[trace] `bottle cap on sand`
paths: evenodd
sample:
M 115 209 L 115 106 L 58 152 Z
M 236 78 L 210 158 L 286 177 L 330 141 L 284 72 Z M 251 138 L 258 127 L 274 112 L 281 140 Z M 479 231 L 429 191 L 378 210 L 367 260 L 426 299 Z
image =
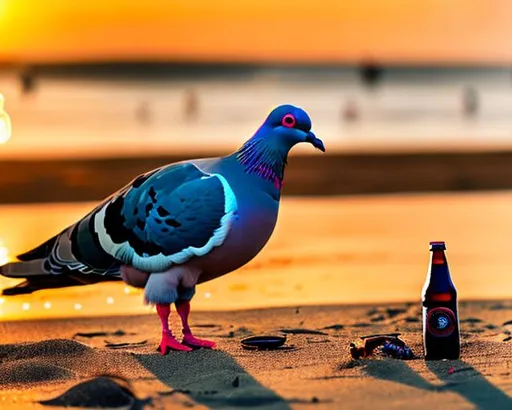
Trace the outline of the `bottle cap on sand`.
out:
M 242 347 L 245 349 L 254 350 L 269 350 L 276 349 L 282 346 L 286 342 L 286 337 L 282 336 L 253 336 L 243 339 L 241 342 Z

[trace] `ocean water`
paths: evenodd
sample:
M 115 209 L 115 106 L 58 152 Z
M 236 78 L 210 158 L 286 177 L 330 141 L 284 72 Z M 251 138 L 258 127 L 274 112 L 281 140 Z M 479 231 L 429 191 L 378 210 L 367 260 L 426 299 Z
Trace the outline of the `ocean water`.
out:
M 510 250 L 512 191 L 464 194 L 396 195 L 358 197 L 311 198 L 285 197 L 282 201 L 277 227 L 272 238 L 262 252 L 248 264 L 237 271 L 198 286 L 192 307 L 196 310 L 221 310 L 326 304 L 410 302 L 418 302 L 429 262 L 429 240 L 446 240 L 449 266 L 461 300 L 512 299 L 512 254 Z M 142 292 L 118 282 L 81 287 L 44 291 L 16 297 L 0 297 L 0 318 L 4 320 L 36 318 L 148 313 L 152 309 L 142 303 Z M 13 205 L 0 206 L 0 262 L 4 262 L 55 234 L 88 212 L 96 203 Z M 17 283 L 0 277 L 0 288 Z
M 272 108 L 282 103 L 291 103 L 305 108 L 312 116 L 314 132 L 325 141 L 329 152 L 370 150 L 495 148 L 512 146 L 512 80 L 507 70 L 481 71 L 455 71 L 444 74 L 425 72 L 391 71 L 381 86 L 374 89 L 364 88 L 355 71 L 295 72 L 261 70 L 255 74 L 241 78 L 204 78 L 192 80 L 141 79 L 129 81 L 68 79 L 53 77 L 39 79 L 34 94 L 22 95 L 17 77 L 12 73 L 0 74 L 0 91 L 6 98 L 6 110 L 11 115 L 13 132 L 11 140 L 0 148 L 0 158 L 54 157 L 140 155 L 165 152 L 228 151 L 236 148 L 257 129 Z M 467 87 L 473 87 L 477 93 L 477 115 L 464 115 L 464 94 Z M 198 115 L 187 120 L 186 110 L 188 93 L 194 93 Z M 345 118 L 349 106 L 353 106 L 358 118 L 354 122 Z M 305 147 L 297 147 L 295 151 L 311 152 Z

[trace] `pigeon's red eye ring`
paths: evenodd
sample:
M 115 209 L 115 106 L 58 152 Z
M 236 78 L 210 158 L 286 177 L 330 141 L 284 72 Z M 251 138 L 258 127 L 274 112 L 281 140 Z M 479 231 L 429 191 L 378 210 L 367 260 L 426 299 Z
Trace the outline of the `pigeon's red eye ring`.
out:
M 295 117 L 291 114 L 286 114 L 282 119 L 282 125 L 285 127 L 292 128 L 296 125 L 296 121 Z

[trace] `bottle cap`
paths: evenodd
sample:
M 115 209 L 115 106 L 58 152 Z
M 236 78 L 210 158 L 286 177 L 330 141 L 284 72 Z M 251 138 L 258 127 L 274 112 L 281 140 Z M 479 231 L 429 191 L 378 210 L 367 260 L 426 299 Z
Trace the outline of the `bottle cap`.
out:
M 244 349 L 253 350 L 271 350 L 276 349 L 280 347 L 284 344 L 286 340 L 286 336 L 269 336 L 264 335 L 260 336 L 254 336 L 246 338 L 241 341 L 241 344 Z
M 431 241 L 430 244 L 430 250 L 446 250 L 446 246 L 444 241 Z

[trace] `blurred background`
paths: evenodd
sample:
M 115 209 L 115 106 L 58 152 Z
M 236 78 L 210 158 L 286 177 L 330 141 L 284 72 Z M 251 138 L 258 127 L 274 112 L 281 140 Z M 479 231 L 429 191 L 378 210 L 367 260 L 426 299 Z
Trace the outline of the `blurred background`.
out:
M 512 299 L 510 238 L 512 227 L 512 3 L 507 0 L 420 0 L 298 1 L 170 0 L 75 0 L 0 0 L 0 91 L 5 99 L 0 117 L 0 262 L 5 262 L 56 233 L 88 212 L 96 203 L 141 173 L 169 162 L 195 157 L 224 155 L 237 149 L 261 124 L 272 108 L 285 102 L 301 106 L 312 116 L 314 132 L 326 142 L 327 154 L 316 153 L 309 147 L 295 147 L 286 170 L 281 211 L 276 233 L 261 255 L 238 272 L 201 286 L 194 302 L 198 309 L 229 309 L 310 304 L 418 300 L 428 264 L 428 241 L 447 240 L 449 264 L 461 299 Z M 118 282 L 0 299 L 0 315 L 6 319 L 147 312 L 139 292 Z M 14 282 L 0 279 L 0 287 Z

